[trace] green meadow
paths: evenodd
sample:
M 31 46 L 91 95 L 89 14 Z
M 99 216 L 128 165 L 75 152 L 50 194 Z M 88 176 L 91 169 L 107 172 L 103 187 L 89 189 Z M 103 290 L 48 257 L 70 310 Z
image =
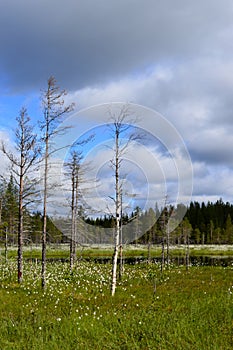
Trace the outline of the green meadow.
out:
M 190 256 L 214 256 L 225 257 L 223 256 L 233 257 L 233 245 L 190 245 L 189 250 Z M 77 248 L 77 259 L 112 258 L 113 246 L 107 245 L 93 245 L 91 246 L 85 246 Z M 68 244 L 49 244 L 47 247 L 47 259 L 65 259 L 69 260 L 69 251 L 70 249 Z M 137 257 L 148 258 L 148 247 L 145 245 L 141 245 L 125 245 L 123 248 L 123 257 Z M 33 245 L 24 246 L 24 259 L 41 259 L 41 245 Z M 185 257 L 186 248 L 185 245 L 174 245 L 170 247 L 170 253 L 171 257 Z M 151 258 L 157 258 L 161 257 L 161 245 L 151 245 L 150 248 L 149 254 Z M 7 252 L 8 258 L 17 258 L 17 246 L 9 246 Z M 0 258 L 4 260 L 5 256 L 4 246 L 2 246 L 0 250 Z
M 101 350 L 108 349 L 173 350 L 177 349 L 214 350 L 223 350 L 232 349 L 233 339 L 233 265 L 227 267 L 217 266 L 191 266 L 188 271 L 184 266 L 169 266 L 161 273 L 159 264 L 153 263 L 144 263 L 133 265 L 125 265 L 123 277 L 119 280 L 115 296 L 111 297 L 110 292 L 111 264 L 97 264 L 93 262 L 80 261 L 75 265 L 74 272 L 70 274 L 68 263 L 52 262 L 47 264 L 47 286 L 46 290 L 41 289 L 40 273 L 41 267 L 39 262 L 24 262 L 24 280 L 21 285 L 17 285 L 17 266 L 16 259 L 9 259 L 6 263 L 2 256 L 0 268 L 0 348 L 4 350 L 17 349 L 29 350 L 58 349 L 90 349 Z

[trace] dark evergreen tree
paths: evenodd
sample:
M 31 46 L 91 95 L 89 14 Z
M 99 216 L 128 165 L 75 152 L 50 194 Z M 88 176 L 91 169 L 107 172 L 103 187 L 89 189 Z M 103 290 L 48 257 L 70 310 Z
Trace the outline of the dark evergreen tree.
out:
M 15 183 L 13 175 L 11 175 L 8 183 L 6 189 L 2 206 L 2 220 L 7 228 L 8 232 L 8 239 L 9 243 L 16 244 L 17 240 L 17 236 L 18 214 L 18 189 Z
M 232 244 L 233 240 L 233 226 L 230 214 L 228 214 L 227 217 L 225 224 L 224 236 L 223 238 L 225 241 L 225 243 Z

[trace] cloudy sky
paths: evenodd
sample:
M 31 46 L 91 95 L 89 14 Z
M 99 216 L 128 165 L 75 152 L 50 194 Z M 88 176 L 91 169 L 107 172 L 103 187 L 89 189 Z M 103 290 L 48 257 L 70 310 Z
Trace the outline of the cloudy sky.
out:
M 160 113 L 180 135 L 190 155 L 193 169 L 193 186 L 192 199 L 200 201 L 215 201 L 221 197 L 225 201 L 233 202 L 233 97 L 233 0 L 117 0 L 34 0 L 8 0 L 1 5 L 0 18 L 0 40 L 1 44 L 0 67 L 0 119 L 1 137 L 11 140 L 16 117 L 21 107 L 25 105 L 35 121 L 41 114 L 39 97 L 48 77 L 53 74 L 61 86 L 69 91 L 68 100 L 76 102 L 76 111 L 104 103 L 117 102 L 125 102 L 142 105 Z M 161 164 L 167 162 L 160 150 L 156 159 Z

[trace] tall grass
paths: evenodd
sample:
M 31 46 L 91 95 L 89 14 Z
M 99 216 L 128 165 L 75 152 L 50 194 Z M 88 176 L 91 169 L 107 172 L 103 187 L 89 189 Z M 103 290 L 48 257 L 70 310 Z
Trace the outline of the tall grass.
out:
M 225 350 L 232 349 L 233 339 L 233 267 L 191 267 L 188 272 L 182 267 L 170 267 L 161 275 L 159 266 L 155 264 L 142 264 L 134 266 L 125 266 L 125 272 L 122 279 L 118 284 L 116 295 L 112 298 L 109 291 L 111 270 L 111 264 L 102 265 L 84 262 L 77 264 L 74 273 L 70 276 L 68 264 L 56 263 L 48 264 L 48 274 L 47 289 L 43 292 L 40 287 L 40 264 L 24 263 L 24 283 L 19 286 L 16 282 L 16 263 L 12 260 L 1 264 L 0 277 L 0 348 L 5 350 L 16 349 L 96 349 L 138 349 L 142 350 L 151 349 L 172 350 L 176 349 L 217 350 Z

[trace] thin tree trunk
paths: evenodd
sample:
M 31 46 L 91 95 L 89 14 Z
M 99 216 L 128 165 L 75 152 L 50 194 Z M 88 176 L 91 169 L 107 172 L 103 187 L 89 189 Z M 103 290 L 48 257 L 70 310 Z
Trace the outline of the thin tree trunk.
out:
M 167 232 L 167 266 L 169 266 L 170 262 L 170 234 L 169 227 L 169 223 L 167 223 L 167 228 L 166 226 Z
M 0 226 L 2 223 L 2 204 L 3 200 L 1 198 L 0 200 Z
M 69 169 L 71 169 L 71 180 L 72 184 L 71 197 L 71 216 L 72 214 L 71 223 L 71 229 L 70 250 L 70 271 L 72 272 L 73 267 L 76 261 L 76 253 L 77 231 L 77 223 L 78 205 L 78 201 L 79 179 L 80 173 L 79 175 L 81 157 L 80 160 L 77 153 L 73 153 L 72 158 L 70 163 L 68 163 Z
M 117 279 L 117 263 L 119 247 L 119 243 L 117 238 L 117 234 L 116 232 L 115 239 L 115 245 L 113 257 L 112 266 L 112 280 L 111 291 L 111 295 L 114 296 L 115 294 Z M 117 228 L 116 226 L 116 230 L 117 232 Z
M 45 148 L 45 155 L 44 176 L 44 188 L 43 209 L 43 223 L 42 244 L 42 273 L 41 277 L 42 287 L 44 290 L 46 287 L 46 248 L 47 228 L 47 189 L 48 169 L 48 156 L 49 152 L 48 147 L 48 143 L 49 139 L 48 134 L 48 123 L 46 127 Z
M 18 233 L 18 283 L 21 283 L 23 279 L 23 169 L 21 165 L 20 170 L 20 179 L 19 198 L 19 214 Z M 21 162 L 24 162 L 23 158 L 22 156 Z
M 123 265 L 123 247 L 121 242 L 120 244 L 120 264 L 119 275 L 119 279 L 121 279 L 123 275 L 124 270 Z
M 21 283 L 23 279 L 23 203 L 24 181 L 24 168 L 25 160 L 24 156 L 25 148 L 25 129 L 24 131 L 22 127 L 21 144 L 22 148 L 21 149 L 20 163 L 19 170 L 19 209 L 18 220 L 19 218 L 18 227 L 18 283 Z M 24 112 L 22 115 L 22 126 L 24 123 Z
M 185 258 L 186 262 L 186 269 L 188 272 L 189 268 L 189 234 L 187 231 L 186 236 L 186 260 Z
M 71 230 L 70 249 L 70 272 L 72 272 L 74 263 L 74 248 L 75 230 L 75 222 L 76 218 L 75 207 L 75 190 L 76 186 L 75 185 L 75 169 L 72 169 L 72 190 L 71 209 L 72 220 L 71 225 Z
M 120 210 L 121 214 L 120 225 L 120 264 L 119 275 L 119 279 L 121 279 L 123 275 L 123 217 L 123 209 L 122 192 L 121 190 L 120 199 L 120 206 L 121 204 Z
M 76 261 L 76 255 L 77 237 L 77 223 L 78 205 L 78 199 L 79 201 L 78 195 L 78 191 L 79 183 L 78 174 L 76 174 L 76 178 L 75 187 L 76 185 L 75 192 L 75 201 L 74 222 L 74 239 L 73 250 L 74 264 Z
M 164 247 L 165 249 L 164 244 L 164 234 L 163 232 L 162 243 L 162 250 L 161 265 L 161 271 L 162 273 L 164 268 L 165 262 L 165 251 Z
M 6 226 L 5 231 L 5 262 L 7 262 L 8 258 L 8 230 Z
M 151 261 L 151 242 L 149 237 L 148 244 L 148 255 L 147 262 L 150 263 Z
M 161 254 L 162 252 L 161 263 L 161 271 L 162 273 L 165 265 L 165 237 L 166 223 L 166 219 L 165 208 L 162 216 L 162 250 Z
M 116 130 L 115 135 L 115 145 L 116 149 L 115 160 L 115 180 L 116 200 L 115 204 L 116 208 L 116 223 L 114 239 L 114 251 L 112 265 L 112 278 L 111 291 L 111 295 L 114 296 L 116 288 L 117 278 L 117 263 L 119 248 L 120 225 L 120 201 L 119 194 L 120 196 L 119 189 L 119 132 L 120 131 Z

